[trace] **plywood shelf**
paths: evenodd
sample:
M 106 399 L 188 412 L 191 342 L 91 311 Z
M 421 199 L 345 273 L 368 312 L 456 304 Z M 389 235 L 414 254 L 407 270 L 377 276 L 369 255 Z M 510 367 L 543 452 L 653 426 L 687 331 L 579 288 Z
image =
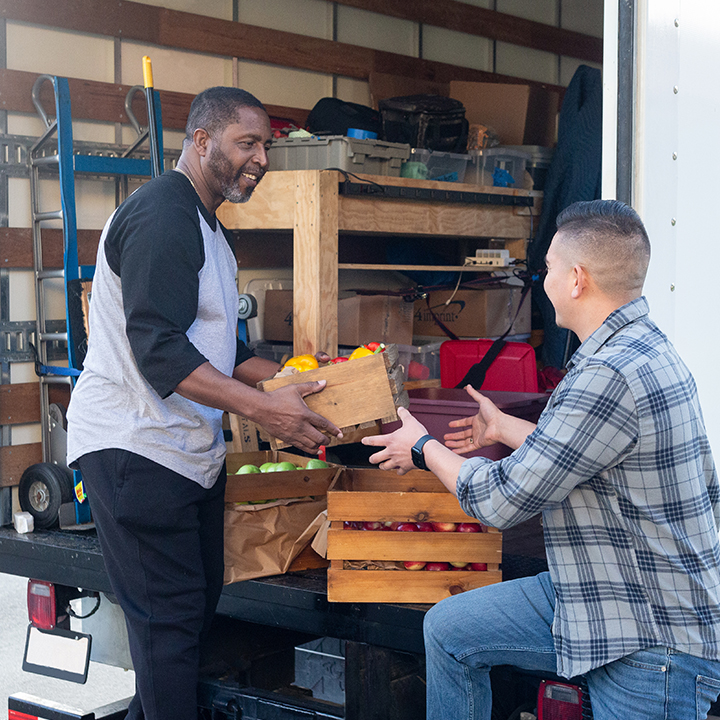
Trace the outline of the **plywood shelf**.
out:
M 484 205 L 370 196 L 346 196 L 339 193 L 339 183 L 344 179 L 341 173 L 331 170 L 270 171 L 255 191 L 251 200 L 241 205 L 225 203 L 218 209 L 218 216 L 225 227 L 235 230 L 290 230 L 293 234 L 293 285 L 304 290 L 294 296 L 293 348 L 295 353 L 337 352 L 338 271 L 342 269 L 364 270 L 489 272 L 468 266 L 428 266 L 363 263 L 338 263 L 339 233 L 368 233 L 436 238 L 491 238 L 507 241 L 523 240 L 530 237 L 541 210 L 542 192 L 508 188 L 492 188 L 458 183 L 452 185 L 452 190 L 532 197 L 535 201 L 532 207 L 496 204 Z M 448 183 L 396 177 L 360 175 L 358 181 L 396 186 L 448 190 Z

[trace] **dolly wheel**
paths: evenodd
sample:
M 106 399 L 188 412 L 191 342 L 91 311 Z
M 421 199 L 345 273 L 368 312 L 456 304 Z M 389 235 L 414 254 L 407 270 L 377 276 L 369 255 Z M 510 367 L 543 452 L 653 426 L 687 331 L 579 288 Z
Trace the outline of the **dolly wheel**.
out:
M 37 463 L 27 468 L 20 479 L 19 488 L 19 501 L 22 510 L 28 512 L 33 516 L 35 525 L 39 528 L 48 528 L 57 524 L 60 505 L 73 500 L 73 492 L 72 481 L 68 475 L 61 467 L 48 463 Z

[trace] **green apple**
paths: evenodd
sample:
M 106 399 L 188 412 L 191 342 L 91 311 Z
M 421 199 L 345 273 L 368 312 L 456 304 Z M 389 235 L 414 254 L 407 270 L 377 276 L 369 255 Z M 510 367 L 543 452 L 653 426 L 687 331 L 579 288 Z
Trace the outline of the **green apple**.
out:
M 297 469 L 294 463 L 287 461 L 282 462 L 278 463 L 275 468 L 275 471 L 293 471 Z
M 271 470 L 275 467 L 276 463 L 272 462 L 266 462 L 261 465 L 259 469 L 262 473 L 273 471 Z
M 321 469 L 329 467 L 328 463 L 318 458 L 311 458 L 306 465 L 306 469 Z
M 236 474 L 240 475 L 243 474 L 255 474 L 261 472 L 260 468 L 252 464 L 247 464 L 242 466 L 237 470 Z

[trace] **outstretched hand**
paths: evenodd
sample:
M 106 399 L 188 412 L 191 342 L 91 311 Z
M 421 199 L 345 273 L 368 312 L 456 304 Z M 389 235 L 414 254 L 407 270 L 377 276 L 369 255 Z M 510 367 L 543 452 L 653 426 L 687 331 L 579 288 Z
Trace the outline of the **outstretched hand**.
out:
M 479 409 L 476 415 L 457 420 L 451 421 L 448 426 L 455 428 L 463 428 L 458 432 L 444 434 L 445 445 L 458 454 L 464 454 L 493 444 L 499 441 L 500 434 L 499 423 L 503 414 L 492 401 L 468 385 L 465 389 L 471 397 L 478 402 Z
M 260 424 L 273 436 L 305 451 L 315 453 L 321 445 L 327 444 L 331 436 L 343 437 L 341 431 L 327 419 L 311 410 L 303 400 L 307 395 L 321 391 L 327 384 L 323 381 L 301 383 L 286 386 L 265 394 L 267 404 Z
M 369 461 L 377 465 L 384 470 L 396 470 L 398 475 L 402 475 L 415 468 L 411 456 L 411 450 L 413 446 L 427 431 L 423 425 L 413 417 L 407 409 L 400 407 L 398 411 L 398 417 L 402 422 L 402 426 L 392 433 L 385 435 L 368 436 L 362 439 L 362 444 L 384 448 L 369 457 Z

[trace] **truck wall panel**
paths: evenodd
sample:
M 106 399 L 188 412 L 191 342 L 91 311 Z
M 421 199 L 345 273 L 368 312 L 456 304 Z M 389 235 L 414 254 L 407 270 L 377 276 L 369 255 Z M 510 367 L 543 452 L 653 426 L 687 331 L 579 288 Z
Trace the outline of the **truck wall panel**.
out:
M 264 0 L 260 3 L 255 0 L 238 0 L 238 20 L 243 23 L 288 32 L 297 33 L 308 36 L 332 40 L 333 32 L 333 20 L 332 3 L 324 0 Z
M 7 67 L 12 69 L 74 77 L 82 77 L 97 81 L 112 82 L 114 75 L 114 44 L 113 39 L 74 31 L 53 29 L 14 22 L 7 22 Z
M 480 70 L 492 72 L 493 66 L 493 41 L 473 35 L 428 25 L 423 27 L 423 57 L 429 60 L 466 66 Z
M 419 48 L 419 28 L 416 22 L 395 18 L 364 10 L 338 5 L 337 12 L 337 40 L 341 42 L 409 56 L 417 56 Z

